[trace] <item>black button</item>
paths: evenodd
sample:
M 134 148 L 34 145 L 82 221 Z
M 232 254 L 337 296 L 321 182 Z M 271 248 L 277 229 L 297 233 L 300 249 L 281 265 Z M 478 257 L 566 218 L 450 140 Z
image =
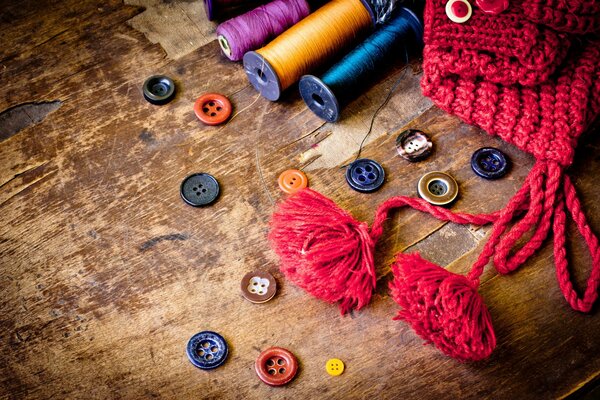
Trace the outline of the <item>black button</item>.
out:
M 346 180 L 352 189 L 360 192 L 367 193 L 373 192 L 379 189 L 383 185 L 385 177 L 385 173 L 381 165 L 374 161 L 369 159 L 359 159 L 349 165 L 346 171 Z
M 497 179 L 502 177 L 508 172 L 509 164 L 507 157 L 499 150 L 494 148 L 481 148 L 472 155 L 471 162 L 471 166 L 473 170 L 477 175 L 486 179 Z
M 198 368 L 207 370 L 216 368 L 222 365 L 225 361 L 228 355 L 228 348 L 227 344 L 222 336 L 212 331 L 204 331 L 194 335 L 189 341 L 187 345 L 187 355 L 192 364 Z
M 409 161 L 414 162 L 422 160 L 428 157 L 432 152 L 433 144 L 428 136 L 423 131 L 412 129 L 408 129 L 399 135 L 396 140 L 396 147 L 399 155 Z
M 144 82 L 143 91 L 144 98 L 149 102 L 156 105 L 166 104 L 174 98 L 175 92 L 175 84 L 173 80 L 165 76 L 156 75 L 150 77 Z
M 217 180 L 211 175 L 204 173 L 196 173 L 185 178 L 180 187 L 181 198 L 189 205 L 197 207 L 204 206 L 212 203 L 218 197 L 220 190 Z

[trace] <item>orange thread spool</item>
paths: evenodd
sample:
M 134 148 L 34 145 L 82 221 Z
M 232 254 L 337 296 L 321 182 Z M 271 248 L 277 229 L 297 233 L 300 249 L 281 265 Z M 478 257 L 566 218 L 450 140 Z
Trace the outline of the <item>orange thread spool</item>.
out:
M 272 101 L 277 100 L 282 92 L 300 79 L 300 77 L 333 60 L 338 54 L 357 42 L 373 28 L 374 24 L 373 14 L 368 4 L 360 0 L 332 0 L 283 33 L 267 45 L 256 51 L 246 53 L 244 57 L 244 64 L 245 70 L 251 83 L 263 96 Z

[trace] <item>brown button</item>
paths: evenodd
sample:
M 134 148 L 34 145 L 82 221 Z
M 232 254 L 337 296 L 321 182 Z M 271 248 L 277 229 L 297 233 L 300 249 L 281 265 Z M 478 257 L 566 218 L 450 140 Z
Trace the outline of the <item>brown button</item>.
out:
M 274 278 L 270 273 L 262 271 L 249 272 L 242 278 L 241 287 L 242 295 L 248 300 L 253 303 L 263 303 L 272 299 L 276 293 L 276 282 Z
M 265 383 L 272 386 L 279 386 L 284 385 L 291 381 L 296 375 L 298 367 L 298 363 L 294 355 L 287 350 L 279 347 L 272 347 L 262 352 L 257 359 L 255 365 L 256 372 L 259 378 Z
M 396 147 L 399 155 L 409 161 L 414 162 L 427 158 L 432 152 L 433 144 L 429 137 L 420 130 L 408 129 L 399 135 L 396 140 Z
M 418 190 L 419 196 L 432 204 L 443 206 L 451 203 L 458 197 L 458 184 L 452 176 L 442 172 L 430 172 L 421 178 L 418 183 Z

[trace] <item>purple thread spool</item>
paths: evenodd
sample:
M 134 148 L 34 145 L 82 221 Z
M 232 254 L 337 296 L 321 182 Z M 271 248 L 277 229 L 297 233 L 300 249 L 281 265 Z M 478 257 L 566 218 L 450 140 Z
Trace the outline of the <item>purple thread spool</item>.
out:
M 246 52 L 257 49 L 298 22 L 310 13 L 310 6 L 306 0 L 275 0 L 267 4 L 220 24 L 216 31 L 219 44 L 224 54 L 233 61 L 240 61 Z
M 211 21 L 216 19 L 229 18 L 240 14 L 255 7 L 268 2 L 268 0 L 204 0 L 204 6 L 207 17 Z

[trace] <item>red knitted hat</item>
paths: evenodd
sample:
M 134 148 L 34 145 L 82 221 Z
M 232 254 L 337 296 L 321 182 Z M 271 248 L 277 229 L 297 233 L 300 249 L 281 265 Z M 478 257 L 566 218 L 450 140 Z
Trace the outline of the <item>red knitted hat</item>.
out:
M 558 31 L 581 34 L 600 31 L 600 2 L 593 0 L 512 0 L 510 5 L 522 10 L 523 15 L 534 22 L 548 26 Z
M 600 247 L 587 222 L 573 184 L 564 170 L 571 164 L 578 138 L 600 112 L 600 41 L 578 37 L 570 50 L 560 50 L 563 35 L 530 23 L 518 13 L 534 18 L 523 11 L 526 7 L 546 25 L 571 31 L 589 30 L 593 23 L 562 22 L 560 15 L 573 22 L 598 13 L 598 2 L 556 0 L 511 2 L 511 9 L 500 15 L 484 16 L 476 7 L 470 20 L 461 25 L 450 22 L 445 13 L 446 0 L 428 0 L 425 13 L 425 37 L 423 90 L 439 107 L 534 155 L 537 161 L 521 188 L 501 211 L 490 214 L 472 215 L 434 206 L 421 199 L 402 196 L 391 198 L 378 207 L 372 227 L 355 220 L 330 200 L 310 189 L 305 189 L 279 204 L 271 223 L 270 241 L 281 262 L 281 269 L 290 280 L 316 297 L 340 305 L 342 313 L 368 305 L 376 284 L 373 249 L 383 233 L 386 217 L 392 209 L 407 206 L 429 214 L 439 219 L 461 224 L 493 224 L 488 242 L 467 276 L 454 274 L 421 258 L 418 254 L 399 254 L 392 268 L 394 278 L 390 285 L 391 296 L 402 308 L 397 318 L 408 322 L 419 335 L 448 355 L 462 361 L 473 361 L 488 357 L 496 346 L 496 339 L 488 310 L 477 290 L 483 269 L 492 260 L 499 273 L 508 273 L 515 270 L 540 248 L 552 227 L 554 235 L 554 253 L 558 283 L 565 297 L 574 310 L 589 312 L 597 299 L 600 282 Z M 585 240 L 592 257 L 592 268 L 585 292 L 580 296 L 571 285 L 565 246 L 565 229 L 568 211 Z M 530 232 L 529 240 L 522 247 L 515 249 L 517 242 Z M 462 65 L 454 61 L 458 55 L 467 55 Z M 535 70 L 538 56 L 545 67 Z

